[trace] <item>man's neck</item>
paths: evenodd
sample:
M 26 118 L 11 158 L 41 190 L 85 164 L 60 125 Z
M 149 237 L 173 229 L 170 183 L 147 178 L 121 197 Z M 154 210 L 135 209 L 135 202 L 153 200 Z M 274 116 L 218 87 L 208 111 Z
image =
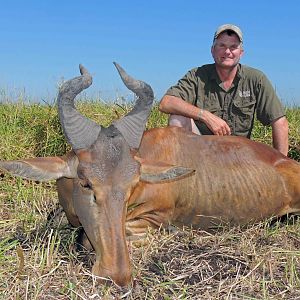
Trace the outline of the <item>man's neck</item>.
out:
M 225 88 L 225 89 L 229 89 L 230 88 L 235 77 L 237 73 L 238 67 L 239 66 L 236 66 L 232 68 L 221 68 L 217 66 L 216 65 L 216 70 L 219 77 L 221 81 L 222 81 Z

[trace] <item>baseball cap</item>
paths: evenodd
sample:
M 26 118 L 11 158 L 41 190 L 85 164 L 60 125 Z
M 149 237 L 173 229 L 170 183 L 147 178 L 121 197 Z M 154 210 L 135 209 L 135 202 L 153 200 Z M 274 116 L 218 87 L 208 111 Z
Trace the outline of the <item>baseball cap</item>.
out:
M 227 30 L 230 30 L 234 32 L 239 38 L 241 43 L 243 42 L 243 35 L 241 29 L 235 25 L 231 24 L 226 24 L 219 26 L 216 31 L 214 35 L 214 40 L 218 38 L 219 35 L 223 32 Z

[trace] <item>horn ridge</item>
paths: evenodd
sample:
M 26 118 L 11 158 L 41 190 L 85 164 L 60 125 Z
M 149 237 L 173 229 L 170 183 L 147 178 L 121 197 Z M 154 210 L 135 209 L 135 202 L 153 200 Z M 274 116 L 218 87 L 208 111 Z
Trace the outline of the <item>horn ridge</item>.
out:
M 150 99 L 148 100 L 151 101 L 151 97 L 153 97 L 153 92 L 151 86 L 144 82 L 140 80 L 137 80 L 132 77 L 126 73 L 124 69 L 117 63 L 113 62 L 123 82 L 128 89 L 135 93 L 138 97 L 142 96 L 146 96 L 146 99 Z
M 131 148 L 138 148 L 151 110 L 154 99 L 154 94 L 151 86 L 144 82 L 133 78 L 127 74 L 123 68 L 118 64 L 115 61 L 114 64 L 119 72 L 120 76 L 126 87 L 136 94 L 138 98 L 132 110 L 125 116 L 117 121 L 113 122 L 113 125 L 120 131 L 127 142 Z
M 101 129 L 99 125 L 80 114 L 76 109 L 74 104 L 74 100 L 77 95 L 92 84 L 92 77 L 88 71 L 83 65 L 79 65 L 80 72 L 82 75 L 74 78 L 65 82 L 61 87 L 59 91 L 57 102 L 58 102 L 58 110 L 60 122 L 64 133 L 67 140 L 70 144 L 74 150 L 83 149 L 88 147 L 95 141 L 98 136 Z

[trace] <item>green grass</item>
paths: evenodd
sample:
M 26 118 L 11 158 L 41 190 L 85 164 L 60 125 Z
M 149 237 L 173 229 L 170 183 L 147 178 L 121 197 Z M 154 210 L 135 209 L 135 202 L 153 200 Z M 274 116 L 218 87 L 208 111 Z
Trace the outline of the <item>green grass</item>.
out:
M 58 201 L 54 182 L 42 183 L 23 180 L 6 174 L 0 177 L 0 299 L 121 299 L 191 299 L 300 299 L 300 223 L 296 217 L 291 217 L 282 222 L 273 222 L 269 220 L 243 228 L 226 226 L 215 234 L 185 228 L 173 233 L 167 233 L 163 231 L 150 231 L 147 237 L 148 243 L 140 247 L 130 245 L 134 276 L 134 287 L 129 294 L 112 287 L 105 287 L 98 284 L 90 272 L 95 254 L 84 251 L 76 251 L 74 244 L 78 232 L 68 224 L 62 213 L 49 221 L 49 215 L 56 210 Z M 69 148 L 65 141 L 59 123 L 55 105 L 27 104 L 21 101 L 16 103 L 8 103 L 0 104 L 0 159 L 13 159 L 64 154 Z M 77 106 L 82 113 L 99 123 L 106 126 L 130 110 L 130 105 L 107 104 L 85 99 Z M 295 107 L 287 109 L 290 131 L 289 141 L 290 147 L 289 156 L 300 161 L 300 109 Z M 164 127 L 167 123 L 167 116 L 159 112 L 155 105 L 146 127 Z M 256 123 L 252 137 L 260 142 L 271 143 L 271 130 Z
M 286 108 L 286 115 L 289 122 L 289 157 L 290 157 L 300 162 L 300 107 L 295 107 L 291 108 Z M 270 126 L 266 127 L 259 122 L 255 120 L 255 125 L 252 134 L 252 138 L 257 141 L 272 145 L 272 137 L 271 130 Z
M 59 122 L 55 105 L 32 104 L 28 105 L 23 102 L 0 104 L 0 131 L 1 137 L 0 154 L 2 159 L 14 159 L 22 157 L 33 157 L 40 156 L 61 155 L 65 153 L 69 148 L 64 138 Z M 104 126 L 108 126 L 112 121 L 126 114 L 131 109 L 132 105 L 107 104 L 90 100 L 85 100 L 78 103 L 78 110 L 91 119 Z M 290 144 L 289 156 L 295 159 L 299 160 L 300 130 L 300 107 L 286 108 L 287 117 L 289 121 L 289 146 Z M 262 125 L 256 120 L 252 135 L 252 139 L 271 145 L 271 128 Z M 158 111 L 158 107 L 156 104 L 153 108 L 147 124 L 147 128 L 158 127 L 165 127 L 167 123 L 167 115 Z

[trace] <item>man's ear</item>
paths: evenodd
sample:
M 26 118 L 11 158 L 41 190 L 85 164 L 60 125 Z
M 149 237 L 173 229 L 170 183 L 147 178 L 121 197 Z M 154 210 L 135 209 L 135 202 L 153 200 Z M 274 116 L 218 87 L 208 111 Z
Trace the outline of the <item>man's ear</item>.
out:
M 182 179 L 195 173 L 194 169 L 173 165 L 158 161 L 149 161 L 136 156 L 134 158 L 141 164 L 140 171 L 140 180 L 149 183 L 161 183 L 174 181 Z
M 241 49 L 240 58 L 244 55 L 244 49 L 243 48 Z
M 73 178 L 77 177 L 77 172 L 78 160 L 75 154 L 70 154 L 65 156 L 59 157 L 55 157 L 35 158 L 22 160 L 0 161 L 0 169 L 6 171 L 15 176 L 37 181 L 45 181 L 57 179 L 63 177 Z

